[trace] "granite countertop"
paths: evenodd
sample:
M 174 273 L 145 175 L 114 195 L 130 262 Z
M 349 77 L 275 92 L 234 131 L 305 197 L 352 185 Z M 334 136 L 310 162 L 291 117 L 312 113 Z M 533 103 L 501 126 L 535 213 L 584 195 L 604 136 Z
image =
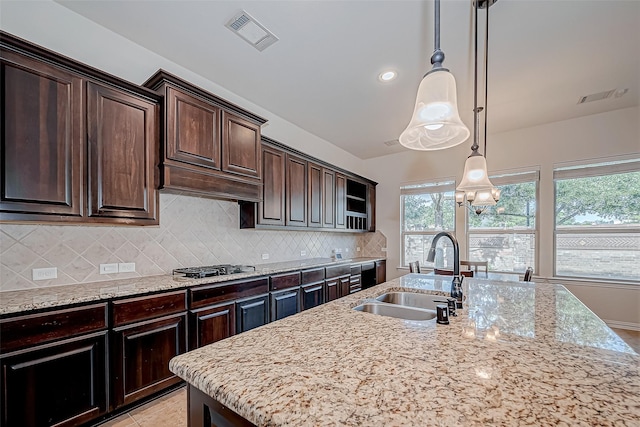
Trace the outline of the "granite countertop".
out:
M 385 259 L 374 257 L 361 257 L 336 261 L 329 258 L 317 258 L 255 265 L 255 271 L 246 272 L 223 276 L 215 276 L 199 279 L 194 279 L 171 275 L 161 275 L 115 280 L 15 291 L 0 292 L 0 315 L 11 314 L 81 303 L 96 302 L 113 298 L 140 295 L 160 291 L 176 290 L 198 285 L 216 283 L 252 277 L 275 274 L 309 268 L 343 264 L 360 264 Z
M 191 384 L 259 426 L 468 425 L 640 425 L 640 357 L 562 285 L 507 282 L 470 278 L 464 280 L 465 308 L 446 325 L 397 319 L 351 310 L 355 305 L 390 290 L 402 290 L 447 295 L 450 287 L 449 278 L 411 274 L 176 357 L 170 363 L 170 369 Z

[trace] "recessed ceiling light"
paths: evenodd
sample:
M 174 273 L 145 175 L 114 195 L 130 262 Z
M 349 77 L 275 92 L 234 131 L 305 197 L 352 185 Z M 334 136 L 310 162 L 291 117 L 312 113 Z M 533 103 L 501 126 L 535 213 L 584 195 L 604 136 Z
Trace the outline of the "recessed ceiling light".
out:
M 380 81 L 384 82 L 388 82 L 396 78 L 398 74 L 394 71 L 389 70 L 391 71 L 385 71 L 381 73 L 380 73 L 378 77 Z

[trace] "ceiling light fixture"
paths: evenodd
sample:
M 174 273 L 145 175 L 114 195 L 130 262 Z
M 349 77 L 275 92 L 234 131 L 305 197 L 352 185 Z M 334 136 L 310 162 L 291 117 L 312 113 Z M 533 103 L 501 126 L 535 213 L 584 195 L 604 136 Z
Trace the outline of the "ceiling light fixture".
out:
M 463 179 L 458 187 L 455 196 L 458 206 L 462 206 L 466 198 L 469 209 L 480 215 L 488 206 L 496 205 L 500 197 L 500 190 L 493 186 L 489 179 L 487 170 L 486 157 L 487 129 L 487 107 L 488 85 L 488 39 L 489 17 L 489 7 L 498 0 L 472 0 L 474 11 L 475 45 L 474 84 L 474 135 L 471 155 L 467 158 L 464 168 Z M 484 46 L 484 81 L 485 85 L 484 102 L 484 108 L 479 106 L 477 101 L 478 95 L 478 9 L 486 9 L 486 18 Z M 479 113 L 484 110 L 484 156 L 478 152 L 479 128 Z
M 461 120 L 458 112 L 457 101 L 457 95 L 455 79 L 448 69 L 442 67 L 445 56 L 440 47 L 440 0 L 435 0 L 435 44 L 434 51 L 431 57 L 432 69 L 425 74 L 419 86 L 413 114 L 409 124 L 399 137 L 399 142 L 407 148 L 417 150 L 437 150 L 452 147 L 465 141 L 470 135 L 469 130 Z
M 379 80 L 381 80 L 383 82 L 388 82 L 395 79 L 397 77 L 397 73 L 394 71 L 390 70 L 388 71 L 382 72 L 379 76 Z

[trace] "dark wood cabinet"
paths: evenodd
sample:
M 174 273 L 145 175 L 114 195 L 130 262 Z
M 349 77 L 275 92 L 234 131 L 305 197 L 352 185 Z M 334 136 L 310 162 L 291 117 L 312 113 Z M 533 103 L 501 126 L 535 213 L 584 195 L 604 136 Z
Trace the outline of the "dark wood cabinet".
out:
M 323 223 L 322 215 L 323 211 L 322 201 L 323 203 L 323 178 L 322 167 L 316 164 L 309 162 L 308 165 L 308 181 L 308 227 L 322 227 Z
M 376 189 L 375 185 L 369 184 L 367 186 L 368 191 L 367 204 L 367 215 L 368 231 L 375 232 L 376 228 Z
M 223 123 L 222 146 L 222 169 L 223 171 L 254 178 L 261 179 L 261 150 L 260 125 L 247 120 L 229 112 L 223 111 L 222 115 Z
M 338 278 L 339 282 L 340 292 L 340 297 L 342 297 L 346 296 L 350 294 L 350 275 L 346 275 Z
M 127 405 L 179 382 L 179 378 L 169 371 L 169 363 L 170 359 L 186 351 L 186 291 L 174 292 L 115 301 L 112 304 L 113 331 L 112 356 L 113 394 L 115 408 Z
M 161 188 L 173 189 L 200 195 L 225 199 L 258 202 L 262 199 L 262 156 L 260 127 L 266 120 L 186 81 L 163 70 L 159 70 L 143 84 L 164 96 L 165 128 L 161 162 Z
M 324 301 L 329 302 L 334 300 L 340 298 L 340 278 L 333 278 L 332 279 L 328 279 L 325 281 L 326 297 Z
M 325 284 L 323 280 L 317 282 L 304 285 L 300 286 L 301 299 L 301 311 L 309 309 L 325 303 Z
M 3 396 L 0 400 L 0 423 L 6 427 L 53 426 L 73 426 L 85 423 L 107 412 L 109 408 L 108 384 L 107 331 L 106 302 L 82 307 L 14 317 L 0 320 L 0 384 Z
M 336 172 L 335 177 L 335 227 L 339 229 L 346 229 L 346 184 L 347 180 L 345 176 Z
M 2 115 L 0 128 L 2 132 L 0 159 L 2 174 L 2 186 L 0 196 L 0 219 L 18 219 L 25 214 L 60 215 L 76 217 L 82 216 L 83 148 L 83 129 L 82 80 L 74 74 L 12 52 L 3 50 L 1 54 Z
M 236 303 L 236 332 L 241 333 L 263 325 L 269 322 L 269 294 L 238 301 Z
M 235 317 L 235 302 L 228 303 L 211 306 L 196 310 L 191 310 L 190 315 L 190 335 L 189 344 L 191 350 L 229 337 L 235 335 L 235 328 L 236 324 Z
M 386 260 L 379 260 L 375 262 L 376 282 L 376 284 L 380 284 L 384 282 L 386 282 Z
M 131 219 L 133 223 L 140 225 L 146 220 L 151 224 L 158 224 L 157 213 L 158 209 L 157 196 L 154 174 L 156 166 L 157 128 L 158 108 L 156 104 L 118 90 L 89 82 L 87 82 L 87 113 L 88 199 L 87 213 L 89 217 Z
M 285 225 L 285 182 L 286 154 L 282 151 L 263 146 L 262 151 L 263 173 L 263 194 L 262 201 L 257 204 L 259 213 L 257 218 L 258 224 L 273 225 Z M 287 209 L 287 220 L 290 213 Z
M 299 286 L 281 291 L 270 293 L 270 300 L 271 312 L 270 321 L 275 321 L 297 313 L 301 310 L 299 308 L 300 290 Z
M 323 167 L 322 172 L 322 226 L 326 228 L 335 228 L 335 171 Z
M 165 140 L 165 157 L 169 159 L 200 166 L 214 170 L 221 170 L 221 148 L 220 144 L 221 136 L 221 109 L 186 93 L 177 90 L 169 86 L 165 93 L 166 99 L 165 103 L 166 117 L 172 119 L 165 122 L 166 135 Z
M 307 161 L 299 157 L 287 154 L 286 161 L 286 226 L 305 227 L 308 225 L 307 218 Z
M 150 91 L 4 33 L 0 33 L 0 45 L 2 97 L 2 143 L 0 161 L 2 171 L 0 199 L 0 220 L 90 223 L 118 223 L 136 225 L 155 225 L 159 224 L 156 176 L 159 126 L 157 113 L 160 97 Z

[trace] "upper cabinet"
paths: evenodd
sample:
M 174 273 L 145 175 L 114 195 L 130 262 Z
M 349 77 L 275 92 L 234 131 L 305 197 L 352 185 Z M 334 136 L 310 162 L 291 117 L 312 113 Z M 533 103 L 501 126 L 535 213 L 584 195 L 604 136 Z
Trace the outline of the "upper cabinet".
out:
M 2 91 L 1 146 L 0 220 L 90 223 L 115 223 L 137 225 L 158 225 L 158 201 L 156 180 L 159 127 L 158 116 L 160 97 L 148 90 L 29 43 L 0 31 L 0 76 Z
M 301 153 L 269 138 L 262 137 L 262 163 L 263 185 L 262 199 L 259 203 L 244 202 L 240 203 L 240 228 L 276 228 L 326 230 L 360 232 L 375 231 L 375 193 L 376 183 Z
M 262 196 L 262 153 L 260 127 L 266 120 L 160 69 L 143 85 L 164 96 L 164 139 L 161 150 L 161 188 L 190 192 L 195 194 L 232 200 L 260 201 Z

